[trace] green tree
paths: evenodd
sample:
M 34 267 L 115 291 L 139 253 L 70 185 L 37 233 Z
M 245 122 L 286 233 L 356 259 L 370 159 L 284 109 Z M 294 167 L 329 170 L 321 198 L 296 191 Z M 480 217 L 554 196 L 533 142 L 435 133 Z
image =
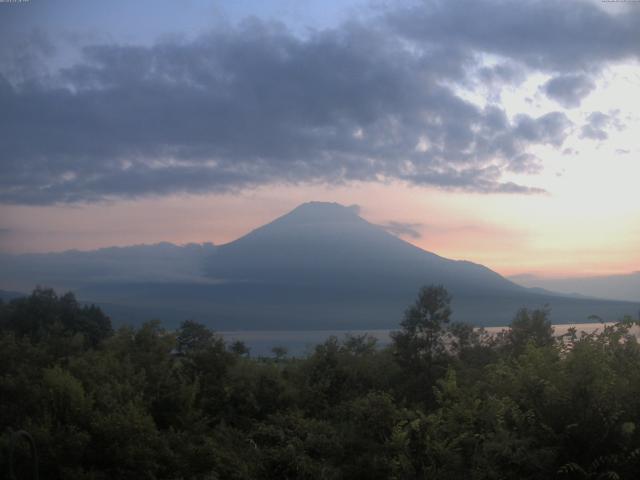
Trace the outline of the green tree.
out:
M 274 346 L 271 350 L 277 362 L 279 362 L 285 359 L 288 353 L 288 349 L 286 347 L 282 346 Z
M 81 306 L 72 293 L 67 293 L 59 297 L 52 289 L 37 287 L 29 297 L 14 299 L 2 307 L 4 312 L 0 317 L 1 327 L 13 331 L 17 336 L 29 338 L 34 341 L 46 340 L 51 341 L 52 337 L 63 337 L 72 338 L 78 334 L 81 346 L 94 347 L 113 333 L 110 319 L 97 306 Z
M 229 346 L 229 350 L 235 354 L 239 356 L 249 356 L 250 352 L 250 350 L 244 342 L 240 340 L 236 340 Z
M 449 322 L 452 311 L 450 307 L 451 297 L 443 286 L 430 286 L 421 288 L 415 303 L 407 310 L 401 323 L 402 330 L 391 333 L 393 347 L 398 363 L 410 374 L 407 378 L 408 388 L 421 400 L 432 400 L 432 385 L 438 375 L 444 373 L 442 362 L 446 356 L 447 348 L 447 334 L 446 327 Z
M 511 347 L 515 353 L 521 353 L 529 342 L 538 347 L 544 347 L 553 345 L 555 341 L 553 328 L 550 319 L 550 310 L 546 307 L 542 309 L 536 309 L 531 311 L 525 308 L 519 310 L 510 325 L 510 329 L 507 335 L 507 339 Z
M 217 340 L 213 332 L 204 325 L 198 322 L 191 320 L 187 320 L 182 322 L 177 332 L 176 345 L 177 351 L 182 354 L 187 354 L 204 350 L 212 346 Z

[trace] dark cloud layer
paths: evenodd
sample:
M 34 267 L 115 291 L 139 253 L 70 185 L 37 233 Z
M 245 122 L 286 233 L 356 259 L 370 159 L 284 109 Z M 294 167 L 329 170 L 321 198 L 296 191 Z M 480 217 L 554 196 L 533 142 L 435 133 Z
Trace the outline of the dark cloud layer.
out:
M 280 25 L 253 20 L 188 41 L 166 41 L 147 46 L 108 44 L 88 46 L 76 64 L 54 74 L 10 75 L 3 64 L 0 77 L 0 202 L 33 204 L 96 201 L 107 198 L 183 192 L 216 192 L 274 183 L 373 181 L 397 179 L 418 185 L 483 192 L 535 192 L 540 190 L 500 180 L 506 171 L 532 173 L 540 170 L 539 160 L 527 152 L 532 145 L 547 144 L 560 147 L 571 125 L 564 113 L 555 112 L 536 118 L 521 114 L 511 121 L 497 103 L 481 108 L 456 95 L 454 86 L 484 80 L 507 82 L 522 78 L 522 67 L 566 69 L 636 54 L 628 42 L 639 37 L 628 26 L 638 16 L 614 17 L 589 4 L 571 2 L 573 11 L 564 3 L 533 2 L 510 8 L 495 2 L 443 2 L 436 7 L 431 3 L 363 23 L 350 23 L 300 39 Z M 478 69 L 477 52 L 497 53 L 508 58 L 502 66 Z M 510 21 L 524 29 L 518 42 L 508 35 Z M 550 88 L 566 104 L 577 93 Z M 483 23 L 471 13 L 481 5 L 495 16 L 482 13 Z M 599 38 L 597 47 L 585 36 L 588 30 Z M 563 44 L 553 54 L 547 51 L 553 41 Z
M 574 108 L 580 106 L 582 99 L 590 93 L 595 88 L 595 84 L 586 74 L 570 74 L 557 76 L 549 80 L 542 88 L 548 97 L 556 101 L 567 108 Z
M 592 70 L 607 62 L 637 58 L 640 54 L 640 8 L 622 9 L 586 1 L 537 0 L 513 2 L 508 0 L 436 0 L 427 2 L 420 2 L 409 8 L 389 13 L 390 22 L 395 26 L 398 34 L 420 42 L 445 44 L 452 48 L 489 53 L 512 59 L 529 67 L 548 71 L 571 73 L 580 70 Z

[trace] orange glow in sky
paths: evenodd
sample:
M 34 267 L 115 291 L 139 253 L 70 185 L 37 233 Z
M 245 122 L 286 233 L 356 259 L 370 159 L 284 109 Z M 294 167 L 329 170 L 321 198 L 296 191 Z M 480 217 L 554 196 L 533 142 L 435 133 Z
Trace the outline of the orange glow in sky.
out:
M 505 275 L 530 272 L 553 276 L 622 273 L 640 269 L 640 208 L 637 203 L 625 202 L 623 193 L 609 200 L 612 211 L 600 207 L 596 196 L 586 195 L 582 197 L 545 195 L 523 196 L 468 194 L 423 189 L 392 184 L 361 184 L 337 187 L 283 186 L 259 189 L 250 193 L 230 195 L 179 196 L 68 207 L 4 207 L 4 220 L 11 225 L 11 231 L 2 236 L 1 250 L 15 252 L 65 250 L 70 248 L 89 249 L 110 246 L 167 241 L 179 244 L 210 241 L 216 244 L 229 242 L 289 211 L 299 204 L 310 200 L 333 201 L 346 205 L 358 204 L 365 220 L 381 225 L 394 222 L 410 225 L 418 235 L 403 235 L 404 239 L 422 248 L 449 258 L 464 259 L 483 264 Z M 614 200 L 622 202 L 617 209 Z

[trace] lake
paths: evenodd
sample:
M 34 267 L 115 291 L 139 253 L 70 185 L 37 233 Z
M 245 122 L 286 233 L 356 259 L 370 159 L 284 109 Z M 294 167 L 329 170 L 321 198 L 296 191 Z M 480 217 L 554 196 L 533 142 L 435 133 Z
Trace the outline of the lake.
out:
M 285 347 L 290 355 L 301 356 L 312 352 L 315 346 L 325 341 L 331 336 L 335 336 L 342 340 L 346 334 L 357 335 L 368 334 L 376 338 L 380 346 L 387 345 L 390 341 L 390 332 L 395 330 L 384 329 L 376 330 L 322 330 L 300 331 L 238 331 L 218 332 L 228 341 L 242 340 L 249 348 L 252 356 L 272 356 L 271 349 L 276 346 Z M 610 322 L 606 323 L 593 323 L 563 324 L 553 325 L 556 336 L 566 333 L 570 327 L 575 327 L 578 332 L 590 333 L 596 330 L 601 330 L 604 326 L 614 324 Z M 491 334 L 495 334 L 508 327 L 486 327 L 485 330 Z M 638 327 L 635 327 L 637 336 L 639 336 Z

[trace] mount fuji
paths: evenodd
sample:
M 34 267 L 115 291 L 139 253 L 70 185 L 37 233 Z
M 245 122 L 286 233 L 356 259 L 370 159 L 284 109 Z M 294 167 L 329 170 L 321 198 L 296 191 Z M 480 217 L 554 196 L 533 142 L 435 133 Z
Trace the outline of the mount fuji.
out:
M 136 246 L 133 254 L 127 248 L 70 253 L 6 256 L 2 259 L 12 265 L 8 272 L 19 272 L 24 280 L 56 287 L 71 288 L 81 300 L 95 302 L 105 309 L 117 323 L 140 321 L 155 317 L 171 325 L 188 318 L 199 320 L 218 330 L 308 330 L 396 328 L 404 310 L 414 299 L 420 287 L 432 284 L 444 285 L 452 295 L 453 319 L 486 326 L 508 324 L 520 307 L 551 307 L 553 323 L 585 322 L 591 314 L 607 320 L 616 320 L 626 314 L 634 315 L 640 308 L 637 303 L 573 297 L 519 286 L 486 267 L 472 262 L 447 259 L 412 245 L 360 217 L 355 209 L 334 203 L 310 202 L 230 243 L 217 246 Z M 81 274 L 94 264 L 110 266 L 110 275 L 85 277 Z M 12 285 L 6 271 L 0 275 L 0 288 Z M 105 250 L 111 260 L 105 263 Z M 54 278 L 47 269 L 56 271 Z

